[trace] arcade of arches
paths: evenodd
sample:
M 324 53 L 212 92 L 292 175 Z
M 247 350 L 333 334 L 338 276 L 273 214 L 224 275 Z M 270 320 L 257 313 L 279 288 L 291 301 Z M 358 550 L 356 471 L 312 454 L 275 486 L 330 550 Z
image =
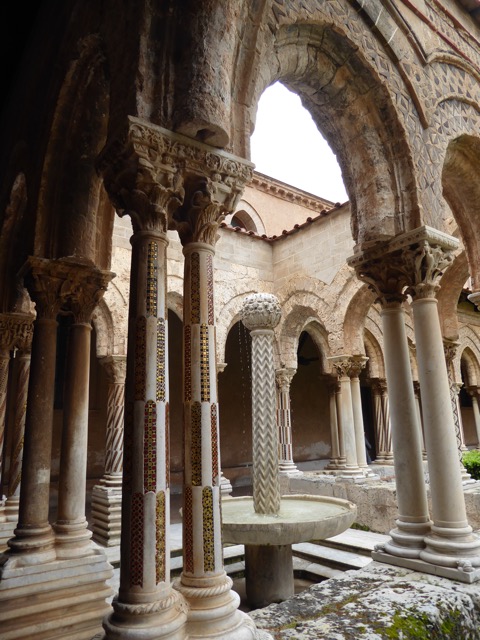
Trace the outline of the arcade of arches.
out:
M 462 453 L 480 446 L 480 13 L 473 0 L 197 1 L 62 3 L 44 0 L 35 16 L 2 113 L 0 216 L 0 546 L 0 624 L 8 639 L 135 640 L 211 638 L 268 638 L 242 610 L 223 563 L 220 502 L 252 482 L 250 335 L 240 321 L 243 301 L 252 292 L 275 293 L 283 314 L 275 332 L 279 473 L 284 490 L 336 491 L 358 503 L 359 521 L 390 537 L 374 554 L 375 561 L 471 585 L 480 579 L 480 491 L 461 464 Z M 256 172 L 248 154 L 259 95 L 276 80 L 298 93 L 339 160 L 350 202 L 334 204 Z M 170 515 L 173 495 L 182 495 L 183 572 L 170 583 Z M 381 516 L 372 497 L 362 504 L 358 487 L 395 494 L 394 508 Z M 104 549 L 119 546 L 120 587 L 111 604 L 111 567 Z

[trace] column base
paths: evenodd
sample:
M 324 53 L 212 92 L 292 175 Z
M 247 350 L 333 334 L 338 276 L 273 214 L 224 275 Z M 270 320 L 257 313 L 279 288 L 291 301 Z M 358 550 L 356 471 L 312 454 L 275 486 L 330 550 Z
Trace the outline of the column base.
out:
M 227 496 L 231 494 L 233 490 L 231 483 L 228 478 L 225 477 L 222 471 L 221 470 L 220 481 L 220 492 L 222 496 Z
M 7 498 L 5 505 L 5 514 L 7 521 L 12 522 L 16 525 L 18 521 L 19 511 L 19 496 L 14 496 Z
M 468 525 L 460 528 L 449 528 L 433 525 L 430 534 L 425 537 L 425 549 L 420 553 L 420 558 L 425 561 L 437 565 L 456 568 L 460 567 L 464 567 L 467 572 L 477 569 L 480 571 L 480 536 L 472 532 L 472 528 Z
M 4 556 L 4 563 L 0 570 L 0 627 L 2 631 L 2 638 L 20 640 L 44 640 L 48 638 L 62 638 L 62 640 L 89 640 L 102 630 L 102 619 L 110 609 L 107 599 L 112 595 L 112 590 L 108 583 L 114 573 L 103 552 L 101 554 L 84 559 L 57 561 L 20 568 L 9 565 L 8 556 Z
M 95 542 L 107 547 L 120 545 L 121 531 L 121 516 L 122 486 L 113 486 L 95 485 L 92 491 L 91 506 L 91 521 L 92 537 Z
M 419 558 L 421 553 L 425 548 L 424 538 L 431 530 L 431 522 L 419 522 L 415 523 L 396 520 L 396 527 L 390 531 L 391 540 L 382 545 L 382 549 L 387 553 L 396 556 L 406 558 Z
M 347 480 L 355 482 L 364 482 L 366 478 L 364 472 L 358 467 L 348 467 L 341 469 L 339 474 L 336 475 L 337 479 Z
M 182 596 L 172 589 L 169 594 L 161 600 L 155 602 L 135 604 L 129 604 L 121 602 L 114 598 L 113 603 L 113 612 L 104 619 L 103 626 L 105 633 L 105 640 L 184 640 L 188 637 L 186 633 L 187 605 Z
M 76 523 L 57 521 L 53 526 L 55 532 L 56 552 L 57 558 L 61 559 L 78 558 L 87 557 L 98 552 L 96 545 L 91 541 L 92 533 L 87 527 L 87 523 L 86 520 Z
M 467 568 L 459 567 L 456 568 L 437 565 L 420 559 L 409 558 L 394 556 L 379 549 L 372 552 L 371 556 L 374 561 L 405 568 L 422 573 L 444 577 L 456 581 L 469 584 L 476 582 L 480 580 L 480 568 L 465 567 Z
M 225 574 L 209 578 L 192 578 L 183 576 L 174 583 L 174 587 L 184 596 L 189 606 L 187 617 L 187 632 L 184 637 L 190 640 L 204 640 L 212 638 L 235 640 L 255 640 L 257 636 L 257 630 L 252 619 L 238 609 L 240 598 L 236 592 L 232 590 L 232 580 Z
M 302 473 L 293 462 L 289 462 L 281 461 L 279 464 L 279 473 L 283 475 L 302 475 Z
M 16 526 L 16 523 L 7 521 L 3 522 L 0 522 L 0 553 L 5 552 L 8 548 L 8 542 L 14 535 L 14 530 Z
M 52 562 L 57 558 L 55 547 L 55 538 L 52 528 L 49 523 L 43 527 L 29 528 L 23 528 L 18 526 L 14 530 L 14 537 L 8 541 L 8 549 L 5 562 L 11 567 L 27 567 Z

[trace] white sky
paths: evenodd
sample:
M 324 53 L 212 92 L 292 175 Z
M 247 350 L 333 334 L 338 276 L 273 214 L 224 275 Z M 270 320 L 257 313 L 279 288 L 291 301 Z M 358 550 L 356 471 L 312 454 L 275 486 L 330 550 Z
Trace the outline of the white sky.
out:
M 335 157 L 328 144 L 318 130 L 308 111 L 303 108 L 299 97 L 277 81 L 263 93 L 259 102 L 255 130 L 251 138 L 251 158 L 256 166 L 256 170 L 291 185 L 334 202 L 342 203 L 348 200 L 342 179 L 341 172 Z

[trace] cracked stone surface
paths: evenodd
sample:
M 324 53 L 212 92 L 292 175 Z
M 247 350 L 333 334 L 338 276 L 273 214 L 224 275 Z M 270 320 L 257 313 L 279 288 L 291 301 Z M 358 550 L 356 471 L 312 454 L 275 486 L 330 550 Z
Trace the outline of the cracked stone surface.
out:
M 379 640 L 387 638 L 431 640 L 480 640 L 480 585 L 453 582 L 446 579 L 374 562 L 365 569 L 347 572 L 342 576 L 327 580 L 280 604 L 274 604 L 264 609 L 249 612 L 258 628 L 269 631 L 276 640 L 295 638 L 303 640 L 318 640 L 322 638 L 330 640 Z

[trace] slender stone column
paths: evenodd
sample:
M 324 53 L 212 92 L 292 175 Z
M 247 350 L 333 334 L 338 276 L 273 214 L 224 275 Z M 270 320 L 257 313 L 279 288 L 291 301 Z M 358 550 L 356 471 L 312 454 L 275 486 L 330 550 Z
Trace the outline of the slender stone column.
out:
M 126 356 L 105 356 L 99 360 L 107 374 L 108 381 L 107 414 L 104 473 L 98 485 L 93 486 L 91 505 L 93 540 L 105 546 L 114 546 L 120 544 L 123 455 L 124 400 L 125 394 Z
M 297 370 L 288 368 L 282 368 L 275 371 L 277 390 L 277 420 L 279 435 L 279 472 L 283 474 L 301 474 L 293 460 L 292 437 L 291 412 L 290 407 L 290 384 Z
M 48 562 L 56 558 L 54 534 L 48 518 L 49 508 L 51 456 L 57 327 L 56 317 L 69 291 L 71 284 L 68 280 L 68 272 L 60 262 L 31 257 L 24 269 L 26 286 L 36 306 L 36 317 L 34 324 L 25 429 L 25 434 L 19 509 L 19 519 L 14 538 L 9 541 L 8 564 L 11 568 Z
M 467 388 L 467 392 L 468 392 L 472 399 L 472 406 L 477 439 L 477 447 L 480 447 L 480 412 L 478 398 L 479 388 L 472 386 Z
M 364 478 L 364 474 L 358 465 L 354 415 L 351 389 L 350 374 L 354 362 L 350 356 L 337 356 L 329 358 L 337 372 L 340 388 L 339 403 L 337 408 L 338 412 L 338 418 L 341 428 L 345 458 L 345 467 L 341 471 L 341 477 Z
M 415 280 L 411 289 L 413 314 L 422 402 L 432 501 L 433 526 L 431 535 L 425 536 L 426 549 L 421 552 L 421 558 L 436 565 L 458 568 L 466 573 L 470 573 L 473 567 L 480 567 L 480 538 L 472 533 L 472 529 L 468 524 L 463 492 L 449 381 L 445 359 L 436 299 L 437 281 L 450 259 L 450 252 L 456 247 L 457 241 L 448 237 L 431 238 L 427 236 L 412 249 L 412 261 L 415 266 Z
M 0 316 L 0 523 L 6 522 L 5 509 L 5 502 L 6 498 L 3 493 L 4 477 L 4 463 L 3 459 L 5 435 L 6 424 L 7 392 L 8 388 L 9 372 L 12 345 L 12 336 L 8 320 L 5 313 Z
M 386 437 L 385 418 L 383 398 L 387 388 L 385 380 L 379 379 L 372 382 L 372 388 L 374 412 L 377 456 L 376 457 L 375 464 L 385 464 L 386 456 Z
M 390 532 L 391 540 L 377 550 L 386 555 L 410 559 L 419 558 L 424 546 L 424 536 L 430 532 L 430 523 L 417 418 L 417 410 L 414 396 L 403 305 L 404 297 L 403 293 L 404 283 L 402 257 L 375 254 L 371 256 L 367 250 L 363 255 L 355 256 L 351 261 L 359 278 L 367 282 L 377 295 L 382 306 L 381 312 L 384 341 L 384 351 L 386 375 L 388 385 L 392 441 L 393 445 L 398 509 L 398 515 L 395 528 Z M 379 559 L 388 560 L 380 554 Z M 387 418 L 383 407 L 383 418 Z
M 15 341 L 16 350 L 14 362 L 15 382 L 15 393 L 13 435 L 11 445 L 11 452 L 9 478 L 8 493 L 5 509 L 7 521 L 18 522 L 18 510 L 19 506 L 25 425 L 28 385 L 30 372 L 31 346 L 33 334 L 33 317 L 24 316 L 19 327 Z
M 351 389 L 353 414 L 354 420 L 356 449 L 358 465 L 364 472 L 369 473 L 369 469 L 366 458 L 365 438 L 363 417 L 360 385 L 359 376 L 361 371 L 366 365 L 368 358 L 364 356 L 352 356 L 352 366 L 350 370 Z
M 335 470 L 339 468 L 343 468 L 345 464 L 345 459 L 341 457 L 340 448 L 340 444 L 343 440 L 340 436 L 339 429 L 339 425 L 337 413 L 337 396 L 339 392 L 339 386 L 337 378 L 329 381 L 328 387 L 329 395 L 329 410 L 330 420 L 331 442 L 331 455 L 330 460 L 325 470 Z
M 224 474 L 223 470 L 221 468 L 220 475 L 220 488 L 222 497 L 230 495 L 232 493 L 233 489 L 232 485 L 228 478 Z M 217 376 L 225 370 L 227 363 L 217 363 Z M 220 420 L 219 423 L 220 425 Z
M 443 345 L 447 368 L 447 372 L 450 388 L 450 392 L 455 429 L 455 433 L 457 441 L 458 454 L 461 467 L 463 470 L 462 455 L 467 449 L 464 442 L 463 426 L 459 409 L 458 397 L 462 384 L 455 383 L 455 374 L 454 361 L 458 349 L 459 343 L 451 340 L 443 339 Z
M 426 451 L 424 434 L 422 413 L 421 408 L 421 402 L 420 385 L 418 381 L 413 381 L 415 399 L 416 403 L 418 419 L 418 425 L 420 433 L 422 448 L 422 454 L 423 460 L 427 460 L 427 455 Z
M 63 425 L 61 450 L 57 520 L 54 525 L 58 558 L 74 558 L 95 554 L 95 547 L 89 542 L 92 534 L 87 525 L 85 509 L 88 428 L 89 377 L 90 373 L 91 314 L 102 297 L 113 274 L 82 264 L 71 263 L 70 279 L 74 284 L 74 294 L 68 299 L 68 307 L 73 316 L 73 322 L 69 330 L 64 393 Z

